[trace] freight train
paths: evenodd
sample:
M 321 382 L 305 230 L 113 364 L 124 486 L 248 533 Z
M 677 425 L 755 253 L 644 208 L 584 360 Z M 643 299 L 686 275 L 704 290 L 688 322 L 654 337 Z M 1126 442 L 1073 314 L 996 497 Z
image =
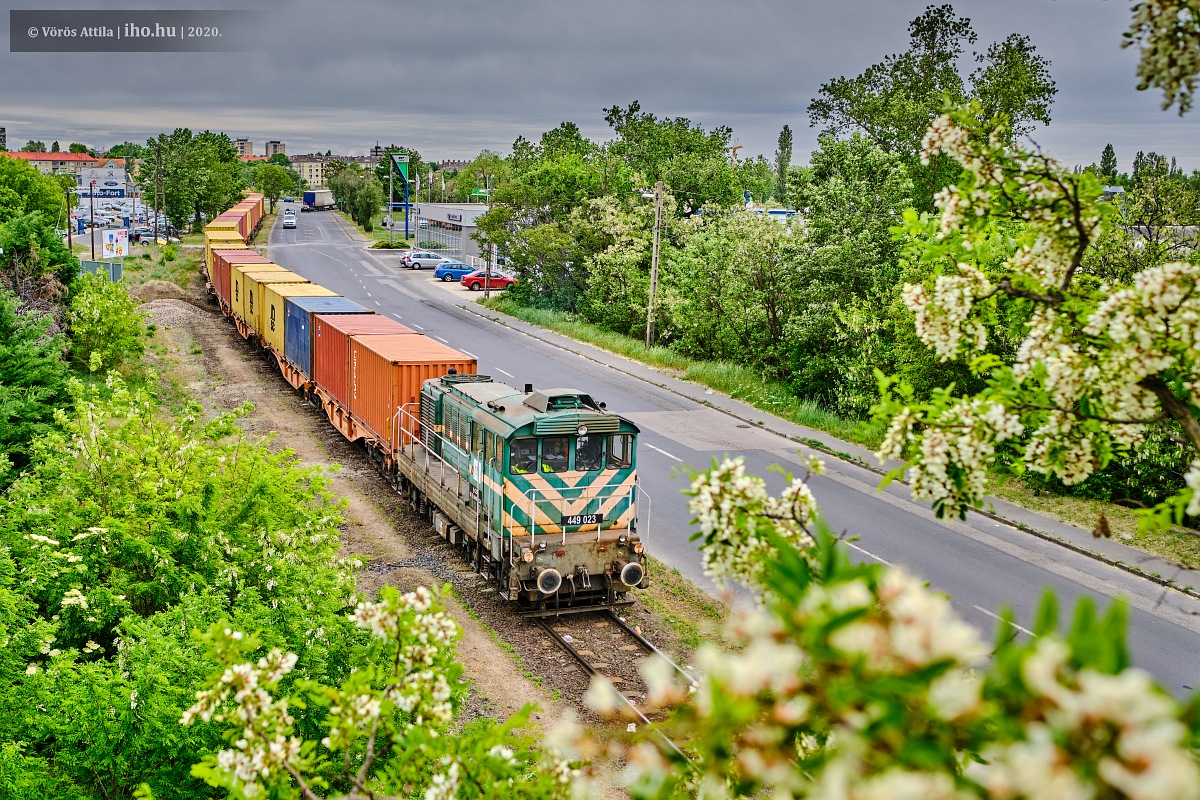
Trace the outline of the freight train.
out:
M 262 218 L 262 195 L 253 195 L 206 226 L 204 270 L 209 292 L 243 337 L 268 354 L 289 384 L 311 401 L 348 440 L 362 443 L 394 487 L 442 538 L 464 550 L 474 568 L 494 582 L 501 596 L 526 616 L 545 616 L 632 604 L 632 590 L 649 585 L 638 513 L 650 503 L 636 480 L 638 428 L 586 393 L 570 388 L 510 387 L 479 374 L 473 358 L 288 271 L 248 246 Z

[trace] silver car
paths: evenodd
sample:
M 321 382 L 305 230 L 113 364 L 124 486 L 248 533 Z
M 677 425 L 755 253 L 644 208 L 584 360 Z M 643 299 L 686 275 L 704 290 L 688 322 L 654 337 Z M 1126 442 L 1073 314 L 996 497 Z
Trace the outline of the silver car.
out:
M 421 269 L 424 267 L 436 268 L 443 263 L 453 261 L 453 259 L 434 253 L 421 251 L 410 254 L 405 257 L 405 263 L 413 269 Z

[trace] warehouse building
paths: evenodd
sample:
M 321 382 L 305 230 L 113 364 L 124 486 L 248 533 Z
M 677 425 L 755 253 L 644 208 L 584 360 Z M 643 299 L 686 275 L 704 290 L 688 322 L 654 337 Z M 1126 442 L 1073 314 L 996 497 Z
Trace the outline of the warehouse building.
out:
M 422 203 L 417 210 L 417 246 L 466 263 L 472 257 L 482 257 L 479 244 L 472 238 L 477 230 L 476 219 L 488 211 L 489 205 L 483 204 Z

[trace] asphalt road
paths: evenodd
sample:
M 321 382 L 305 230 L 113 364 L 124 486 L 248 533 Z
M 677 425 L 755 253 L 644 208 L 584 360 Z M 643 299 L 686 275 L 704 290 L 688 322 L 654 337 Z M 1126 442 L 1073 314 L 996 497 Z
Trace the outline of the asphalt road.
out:
M 330 211 L 299 214 L 298 229 L 285 231 L 278 223 L 270 236 L 270 257 L 282 266 L 479 359 L 479 372 L 515 386 L 572 387 L 589 393 L 640 426 L 639 479 L 651 502 L 647 550 L 701 585 L 708 585 L 691 532 L 680 468 L 703 467 L 724 454 L 744 455 L 749 471 L 764 476 L 775 491 L 784 485 L 783 477 L 767 470 L 774 464 L 800 473 L 804 458 L 795 443 L 601 363 L 462 310 L 461 305 L 476 298 L 459 286 L 434 281 L 431 270 L 415 271 L 400 268 L 396 255 L 364 250 Z M 851 545 L 858 557 L 903 566 L 949 595 L 957 610 L 991 636 L 1001 607 L 1012 607 L 1019 625 L 1028 626 L 1046 589 L 1054 589 L 1063 605 L 1059 618 L 1069 622 L 1076 599 L 1090 595 L 1103 610 L 1118 596 L 1130 605 L 1130 646 L 1134 663 L 1149 670 L 1180 695 L 1198 684 L 1197 656 L 1200 652 L 1200 601 L 985 517 L 973 515 L 964 523 L 937 522 L 927 506 L 910 501 L 907 488 L 895 485 L 877 492 L 878 476 L 855 465 L 827 458 L 828 473 L 810 484 L 831 527 L 858 537 Z M 1027 635 L 1019 626 L 1013 635 Z

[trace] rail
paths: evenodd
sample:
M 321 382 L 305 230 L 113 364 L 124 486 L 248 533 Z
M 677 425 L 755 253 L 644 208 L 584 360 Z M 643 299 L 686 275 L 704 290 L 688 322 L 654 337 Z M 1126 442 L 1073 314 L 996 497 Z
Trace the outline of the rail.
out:
M 688 681 L 691 686 L 699 686 L 698 681 L 686 670 L 678 664 L 613 611 L 607 609 L 604 613 L 621 629 L 627 633 L 650 652 L 666 661 L 671 667 Z

